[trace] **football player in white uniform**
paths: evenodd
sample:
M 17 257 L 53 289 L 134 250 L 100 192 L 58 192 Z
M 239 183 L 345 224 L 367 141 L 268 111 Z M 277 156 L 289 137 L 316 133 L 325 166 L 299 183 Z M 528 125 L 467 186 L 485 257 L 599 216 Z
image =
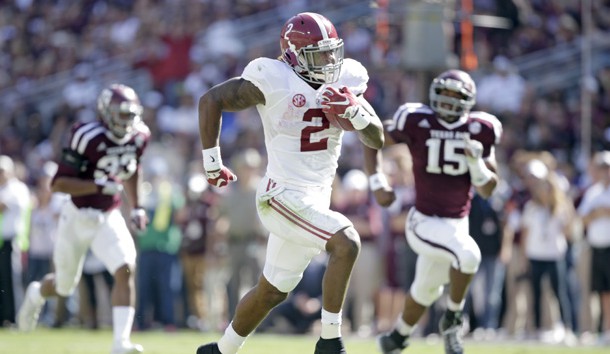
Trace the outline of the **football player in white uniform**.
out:
M 256 205 L 260 219 L 270 233 L 264 270 L 257 285 L 242 298 L 237 307 L 235 316 L 218 343 L 211 343 L 198 347 L 197 354 L 235 354 L 258 325 L 274 307 L 284 300 L 297 284 L 311 259 L 323 250 L 329 252 L 329 261 L 323 284 L 323 303 L 321 336 L 316 345 L 315 354 L 338 354 L 345 353 L 340 331 L 342 306 L 352 269 L 360 248 L 359 236 L 350 221 L 344 216 L 329 209 L 331 189 L 339 158 L 343 130 L 332 125 L 325 114 L 348 120 L 364 144 L 375 149 L 383 146 L 383 131 L 381 123 L 371 106 L 362 98 L 368 79 L 367 71 L 359 62 L 343 58 L 343 42 L 332 23 L 324 16 L 314 13 L 301 13 L 288 20 L 283 27 L 280 39 L 282 54 L 278 59 L 259 58 L 250 62 L 240 77 L 230 79 L 212 88 L 201 97 L 199 104 L 199 118 L 204 166 L 209 184 L 222 187 L 238 178 L 221 162 L 219 139 L 222 111 L 236 111 L 256 106 L 263 123 L 268 162 L 267 171 L 258 188 Z

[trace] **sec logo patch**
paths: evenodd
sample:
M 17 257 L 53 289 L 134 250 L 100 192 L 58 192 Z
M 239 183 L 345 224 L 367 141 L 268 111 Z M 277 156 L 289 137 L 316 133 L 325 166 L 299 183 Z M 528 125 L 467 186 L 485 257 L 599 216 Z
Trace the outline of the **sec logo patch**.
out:
M 306 101 L 306 99 L 304 95 L 300 94 L 297 94 L 293 96 L 292 101 L 293 105 L 297 107 L 302 107 L 305 105 Z

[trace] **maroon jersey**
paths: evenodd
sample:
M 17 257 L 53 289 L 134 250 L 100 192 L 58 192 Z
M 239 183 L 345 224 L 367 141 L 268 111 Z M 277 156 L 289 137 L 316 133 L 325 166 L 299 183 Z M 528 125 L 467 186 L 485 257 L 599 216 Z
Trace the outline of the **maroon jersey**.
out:
M 501 124 L 495 116 L 482 112 L 470 112 L 468 116 L 464 117 L 453 123 L 448 123 L 437 118 L 433 110 L 424 104 L 416 103 L 406 103 L 400 107 L 394 115 L 392 122 L 387 131 L 396 143 L 407 143 L 412 155 L 416 194 L 415 208 L 425 215 L 454 218 L 465 217 L 469 212 L 472 195 L 470 177 L 464 150 L 465 145 L 464 138 L 469 137 L 482 143 L 484 149 L 482 158 L 488 158 L 493 152 L 493 148 L 499 141 L 502 130 Z
M 138 123 L 135 127 L 133 134 L 128 135 L 121 139 L 116 138 L 101 122 L 77 123 L 72 126 L 71 134 L 62 156 L 56 177 L 74 177 L 87 180 L 106 179 L 111 179 L 117 182 L 121 182 L 131 177 L 138 168 L 139 160 L 150 137 L 150 131 L 144 123 Z M 98 193 L 81 196 L 72 196 L 73 203 L 80 208 L 93 208 L 106 211 L 118 207 L 121 201 L 120 193 L 113 196 Z

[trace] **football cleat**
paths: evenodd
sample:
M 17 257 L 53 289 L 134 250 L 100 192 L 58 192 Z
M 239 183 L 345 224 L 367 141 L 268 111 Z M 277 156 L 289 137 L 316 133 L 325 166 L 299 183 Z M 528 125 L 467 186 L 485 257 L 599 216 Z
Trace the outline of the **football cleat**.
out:
M 446 311 L 439 324 L 439 331 L 443 339 L 446 354 L 463 354 L 463 349 L 462 326 L 463 321 L 461 312 L 456 312 Z
M 319 338 L 316 346 L 314 354 L 347 354 L 343 344 L 341 337 L 336 338 L 328 339 Z
M 395 330 L 390 333 L 383 334 L 377 337 L 377 343 L 381 353 L 386 354 L 399 354 L 409 345 L 408 340 L 409 336 L 403 336 Z
M 27 288 L 24 300 L 18 313 L 17 320 L 18 329 L 21 331 L 31 331 L 36 328 L 39 316 L 45 301 L 40 295 L 40 289 L 41 285 L 40 282 L 32 282 Z
M 122 344 L 113 346 L 111 353 L 112 354 L 133 354 L 142 353 L 144 350 L 142 346 L 138 344 L 128 343 L 124 343 Z
M 215 342 L 207 344 L 201 346 L 197 348 L 196 354 L 222 354 L 219 349 L 218 344 Z

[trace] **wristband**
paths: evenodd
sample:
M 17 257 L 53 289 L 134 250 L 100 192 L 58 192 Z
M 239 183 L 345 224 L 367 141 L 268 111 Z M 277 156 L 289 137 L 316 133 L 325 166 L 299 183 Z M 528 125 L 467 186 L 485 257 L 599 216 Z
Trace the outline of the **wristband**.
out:
M 369 177 L 369 186 L 370 190 L 374 192 L 374 191 L 385 188 L 389 188 L 390 187 L 388 181 L 386 177 L 383 173 L 376 173 L 370 176 Z
M 361 107 L 358 106 L 356 111 L 349 120 L 352 124 L 355 129 L 357 130 L 361 130 L 367 127 L 371 121 L 371 117 L 366 110 Z
M 484 162 L 482 158 L 474 159 L 469 158 L 467 161 L 469 168 L 471 182 L 474 186 L 479 187 L 484 185 L 491 180 L 493 176 L 493 172 L 488 169 Z
M 204 167 L 206 171 L 213 171 L 221 169 L 222 162 L 219 145 L 214 147 L 202 150 L 203 160 Z
M 142 217 L 146 216 L 146 211 L 145 209 L 141 207 L 137 207 L 137 208 L 132 209 L 130 217 L 131 216 L 132 218 L 137 217 Z

